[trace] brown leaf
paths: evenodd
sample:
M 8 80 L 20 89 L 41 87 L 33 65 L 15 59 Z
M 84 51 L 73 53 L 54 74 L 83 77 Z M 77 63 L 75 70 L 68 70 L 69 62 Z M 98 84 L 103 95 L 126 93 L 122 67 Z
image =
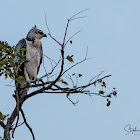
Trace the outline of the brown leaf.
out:
M 112 101 L 108 101 L 107 106 L 108 108 L 110 106 L 111 102 Z
M 79 74 L 79 77 L 83 76 L 81 75 L 83 74 Z
M 72 44 L 72 40 L 70 40 L 71 45 Z
M 72 63 L 74 62 L 72 57 L 68 55 L 66 58 L 68 60 Z
M 106 88 L 106 84 L 103 80 L 101 87 L 102 86 Z

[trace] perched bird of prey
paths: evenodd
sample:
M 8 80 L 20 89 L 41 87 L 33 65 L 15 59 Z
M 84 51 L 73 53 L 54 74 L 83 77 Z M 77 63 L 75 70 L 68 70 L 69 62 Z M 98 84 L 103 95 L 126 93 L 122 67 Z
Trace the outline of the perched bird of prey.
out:
M 18 44 L 16 46 L 17 53 L 21 48 L 25 48 L 27 50 L 23 53 L 25 53 L 25 58 L 26 62 L 22 62 L 21 64 L 17 66 L 17 73 L 16 77 L 22 76 L 21 82 L 20 83 L 17 81 L 15 82 L 16 86 L 16 90 L 18 90 L 24 86 L 26 82 L 28 82 L 30 86 L 31 84 L 32 79 L 34 81 L 38 80 L 37 75 L 39 71 L 40 66 L 42 62 L 42 60 L 43 52 L 41 39 L 44 37 L 47 37 L 47 35 L 42 32 L 44 31 L 39 30 L 35 25 L 28 33 L 26 38 L 24 38 L 18 42 Z M 24 95 L 27 94 L 27 89 L 20 91 L 20 94 Z M 15 62 L 17 62 L 19 61 L 19 57 L 17 55 L 15 58 Z

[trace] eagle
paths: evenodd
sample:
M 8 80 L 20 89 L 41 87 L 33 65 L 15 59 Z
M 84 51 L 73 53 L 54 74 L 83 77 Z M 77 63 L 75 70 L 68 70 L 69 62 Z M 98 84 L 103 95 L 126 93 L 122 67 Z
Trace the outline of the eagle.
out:
M 16 90 L 18 90 L 25 86 L 26 82 L 27 83 L 31 86 L 31 81 L 35 81 L 40 80 L 37 77 L 38 71 L 39 73 L 40 66 L 42 62 L 43 52 L 41 39 L 44 37 L 47 37 L 47 35 L 41 30 L 36 27 L 36 24 L 28 33 L 26 37 L 26 38 L 21 39 L 15 47 L 17 52 L 21 50 L 23 48 L 25 48 L 26 51 L 24 51 L 25 62 L 22 62 L 16 66 L 17 72 L 15 77 L 22 77 L 20 82 L 16 80 L 15 82 L 16 88 Z M 23 89 L 18 94 L 22 95 L 26 95 L 28 90 L 29 89 Z M 20 56 L 19 58 L 17 54 L 15 57 L 15 63 L 19 61 L 20 60 Z

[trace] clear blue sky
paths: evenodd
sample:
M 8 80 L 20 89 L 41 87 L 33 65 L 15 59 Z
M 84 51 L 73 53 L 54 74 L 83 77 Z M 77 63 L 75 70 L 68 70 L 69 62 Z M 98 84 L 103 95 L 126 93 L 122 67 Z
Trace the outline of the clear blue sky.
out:
M 66 99 L 65 95 L 49 95 L 44 94 L 38 95 L 29 100 L 24 104 L 23 108 L 26 114 L 27 120 L 33 129 L 37 140 L 112 140 L 116 140 L 120 139 L 125 140 L 136 140 L 140 139 L 140 136 L 136 135 L 125 135 L 124 128 L 125 125 L 130 124 L 140 130 L 140 115 L 139 111 L 140 101 L 140 83 L 140 68 L 139 64 L 140 56 L 140 8 L 140 0 L 72 0 L 68 1 L 64 0 L 53 0 L 49 1 L 43 0 L 38 1 L 32 0 L 1 0 L 0 5 L 0 40 L 8 41 L 9 44 L 16 45 L 19 40 L 25 37 L 27 33 L 35 24 L 46 33 L 48 33 L 44 19 L 44 10 L 46 13 L 49 26 L 54 37 L 61 41 L 63 36 L 67 18 L 80 11 L 87 8 L 91 9 L 84 13 L 89 17 L 72 22 L 69 29 L 69 36 L 70 36 L 81 28 L 83 31 L 73 39 L 73 44 L 65 50 L 67 54 L 75 54 L 74 58 L 76 62 L 84 57 L 87 45 L 89 49 L 88 57 L 93 57 L 93 59 L 75 68 L 75 72 L 83 74 L 83 83 L 89 80 L 91 76 L 94 76 L 102 71 L 106 72 L 103 74 L 112 74 L 112 78 L 107 79 L 108 92 L 113 87 L 118 88 L 118 97 L 112 100 L 111 106 L 107 109 L 106 104 L 106 99 L 99 97 L 93 96 L 93 101 L 87 96 L 72 95 L 73 101 L 79 100 L 79 104 L 75 107 Z M 5 80 L 3 76 L 0 79 L 0 110 L 5 114 L 11 113 L 15 105 L 12 95 L 14 92 L 14 88 L 5 85 L 11 84 L 14 85 L 14 82 L 10 83 L 10 79 Z M 42 40 L 45 54 L 57 60 L 57 55 L 59 50 L 57 45 L 49 37 Z M 30 133 L 25 126 L 20 126 L 15 133 L 15 140 L 31 140 L 32 138 Z M 43 68 L 42 66 L 39 75 L 39 76 L 43 75 Z M 3 135 L 2 130 L 0 127 L 0 135 Z M 49 67 L 51 65 L 47 64 L 45 65 Z

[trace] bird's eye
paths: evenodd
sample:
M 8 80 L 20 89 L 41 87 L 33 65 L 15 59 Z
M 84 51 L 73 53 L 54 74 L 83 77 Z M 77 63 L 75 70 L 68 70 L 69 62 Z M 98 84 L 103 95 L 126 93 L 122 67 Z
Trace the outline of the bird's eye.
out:
M 44 33 L 39 31 L 39 32 L 42 36 L 43 34 Z

